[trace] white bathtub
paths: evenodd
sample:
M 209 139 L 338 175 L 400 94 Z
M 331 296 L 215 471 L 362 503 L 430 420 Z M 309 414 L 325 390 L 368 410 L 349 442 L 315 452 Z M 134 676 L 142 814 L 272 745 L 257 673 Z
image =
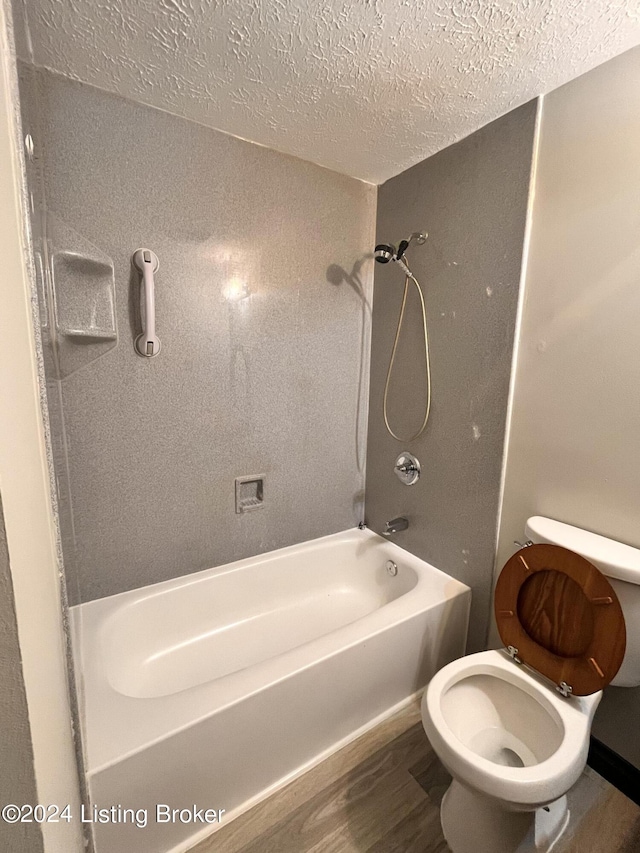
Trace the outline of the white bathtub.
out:
M 372 532 L 353 530 L 71 608 L 80 693 L 90 793 L 93 806 L 147 809 L 148 825 L 139 829 L 133 821 L 92 825 L 98 853 L 161 853 L 184 850 L 216 825 L 155 822 L 157 804 L 225 810 L 223 822 L 361 732 L 424 686 L 437 669 L 464 653 L 470 597 L 469 588 Z M 386 564 L 390 559 L 398 565 L 397 576 L 389 575 Z

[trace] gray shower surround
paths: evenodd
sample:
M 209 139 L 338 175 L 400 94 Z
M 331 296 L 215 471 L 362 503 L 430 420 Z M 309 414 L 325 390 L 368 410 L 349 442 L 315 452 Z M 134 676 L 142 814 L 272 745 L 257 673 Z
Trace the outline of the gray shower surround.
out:
M 425 246 L 412 245 L 406 256 L 426 295 L 430 336 L 433 398 L 431 416 L 426 432 L 414 442 L 396 441 L 386 433 L 382 417 L 383 388 L 403 289 L 403 274 L 394 264 L 376 265 L 373 320 L 367 465 L 366 518 L 373 530 L 382 531 L 385 521 L 404 514 L 410 521 L 409 529 L 393 538 L 400 545 L 473 588 L 469 651 L 486 648 L 506 417 L 535 126 L 536 102 L 530 102 L 385 183 L 378 191 L 377 242 L 396 242 L 418 229 L 430 232 Z M 403 338 L 398 349 L 389 398 L 390 424 L 399 436 L 411 436 L 421 424 L 424 400 L 424 357 L 417 296 L 410 294 Z M 405 487 L 394 474 L 394 461 L 402 449 L 414 452 L 422 465 L 422 477 L 415 486 Z
M 38 102 L 24 107 L 40 120 L 36 143 L 44 146 L 42 175 L 52 251 L 85 245 L 114 264 L 118 345 L 111 349 L 79 343 L 77 355 L 67 347 L 64 379 L 48 381 L 67 579 L 71 603 L 87 601 L 348 528 L 362 519 L 367 454 L 367 521 L 377 531 L 392 517 L 406 513 L 412 526 L 395 541 L 474 588 L 470 649 L 483 647 L 487 626 L 507 400 L 535 121 L 535 104 L 527 104 L 378 188 L 378 241 L 393 241 L 424 227 L 430 234 L 427 245 L 410 249 L 410 262 L 426 290 L 432 348 L 433 411 L 426 434 L 409 445 L 387 437 L 382 422 L 382 389 L 402 288 L 401 272 L 391 264 L 376 268 L 368 444 L 369 324 L 377 188 L 42 70 L 37 72 Z M 404 434 L 420 421 L 421 356 L 418 311 L 408 312 L 389 401 L 392 423 Z M 157 328 L 163 351 L 151 360 L 135 354 L 137 278 L 131 271 L 131 253 L 142 245 L 158 253 Z M 264 508 L 244 514 L 235 514 L 235 477 L 265 474 Z M 393 474 L 393 461 L 403 448 L 415 451 L 424 466 L 418 485 L 404 488 Z M 244 287 L 251 295 L 236 302 L 224 297 Z M 79 286 L 70 271 L 56 286 Z
M 44 188 L 49 221 L 57 221 L 58 234 L 72 234 L 114 261 L 118 345 L 92 361 L 89 342 L 86 362 L 59 383 L 48 382 L 54 432 L 63 417 L 66 445 L 54 434 L 67 579 L 72 603 L 110 595 L 352 527 L 363 517 L 363 503 L 372 261 L 362 261 L 371 250 L 375 227 L 376 187 L 40 70 L 38 107 L 44 151 Z M 138 287 L 131 270 L 131 254 L 141 245 L 157 253 L 157 333 L 163 345 L 159 356 L 147 360 L 134 353 L 132 320 Z M 241 515 L 235 514 L 235 477 L 265 474 L 264 508 Z M 224 297 L 245 285 L 251 296 L 234 302 Z

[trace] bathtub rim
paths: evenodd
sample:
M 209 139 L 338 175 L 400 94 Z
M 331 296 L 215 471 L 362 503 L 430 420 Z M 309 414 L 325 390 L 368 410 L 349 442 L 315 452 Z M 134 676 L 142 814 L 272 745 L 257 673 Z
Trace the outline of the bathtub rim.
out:
M 471 588 L 370 530 L 351 529 L 199 572 L 72 607 L 71 622 L 75 649 L 80 648 L 80 654 L 74 654 L 74 663 L 78 672 L 86 772 L 91 777 L 182 731 L 197 725 L 210 716 L 225 710 L 319 663 L 405 622 L 462 596 L 471 597 Z M 412 565 L 418 576 L 417 584 L 409 591 L 375 611 L 269 659 L 214 681 L 205 682 L 174 694 L 159 697 L 143 698 L 127 696 L 114 689 L 108 681 L 103 667 L 84 676 L 82 663 L 91 659 L 99 640 L 97 633 L 110 612 L 128 598 L 143 597 L 152 589 L 157 592 L 197 581 L 206 575 L 213 578 L 253 562 L 272 562 L 286 552 L 303 552 L 334 540 L 357 543 L 369 541 L 382 546 L 392 554 Z M 153 704 L 154 719 L 164 713 L 179 715 L 189 697 L 195 700 L 196 709 L 189 712 L 188 718 L 178 722 L 155 723 L 152 729 L 162 729 L 150 736 L 138 737 L 137 742 L 122 749 L 112 745 L 114 733 L 122 730 L 131 714 L 148 718 L 145 712 Z M 438 579 L 443 588 L 441 595 L 424 599 L 429 577 Z M 115 702 L 114 713 L 108 715 L 109 723 L 95 723 L 96 708 L 104 714 L 104 702 Z M 221 702 L 209 702 L 203 708 L 205 695 L 220 692 L 226 688 L 232 696 Z M 81 608 L 92 608 L 93 620 L 87 620 Z M 308 654 L 316 646 L 316 654 Z
M 284 588 L 284 604 L 300 601 L 300 592 L 303 596 L 302 604 L 310 590 L 315 597 L 353 589 L 357 594 L 364 590 L 365 594 L 370 594 L 371 577 L 362 577 L 358 548 L 380 547 L 381 543 L 372 537 L 363 537 L 358 534 L 351 538 L 346 531 L 341 534 L 321 538 L 260 555 L 174 579 L 167 584 L 156 584 L 130 592 L 126 601 L 107 606 L 109 610 L 102 619 L 97 642 L 107 647 L 118 629 L 126 629 L 138 616 L 144 621 L 148 604 L 153 609 L 154 599 L 159 599 L 161 608 L 175 591 L 180 595 L 199 585 L 235 577 L 242 584 L 245 578 L 250 585 L 256 579 L 254 573 L 268 577 L 271 569 L 277 570 L 280 564 L 289 563 L 284 570 L 288 573 L 300 574 L 304 580 L 316 581 L 316 586 L 298 591 L 298 595 L 291 595 L 291 588 Z M 335 626 L 286 647 L 276 654 L 267 656 L 219 675 L 207 678 L 177 689 L 149 695 L 142 695 L 119 688 L 113 675 L 113 659 L 110 654 L 100 658 L 105 664 L 106 679 L 111 690 L 128 699 L 170 701 L 170 697 L 192 690 L 214 681 L 221 681 L 253 666 L 257 667 L 271 659 L 305 646 L 370 616 L 383 609 L 387 612 L 389 607 L 413 592 L 420 582 L 421 568 L 403 555 L 403 564 L 397 577 L 385 572 L 381 563 L 374 571 L 383 575 L 383 583 L 377 585 L 393 591 L 392 596 L 363 613 Z M 325 564 L 336 557 L 332 550 L 325 553 L 325 546 L 340 545 L 343 549 L 352 547 L 355 542 L 355 554 L 341 552 L 337 557 L 338 561 L 343 560 L 336 573 L 335 567 L 328 572 L 327 583 L 322 578 L 320 584 L 312 569 L 310 575 L 306 567 L 290 566 L 291 557 L 299 559 L 310 552 L 321 556 L 323 574 Z M 249 609 L 241 612 L 240 617 L 262 615 L 262 601 L 254 611 L 256 602 L 248 585 Z M 215 614 L 209 626 L 214 628 L 219 619 Z M 196 637 L 190 629 L 189 640 Z M 349 565 L 344 567 L 345 555 Z M 388 545 L 388 541 L 383 539 L 381 544 Z M 289 574 L 285 577 L 289 584 Z M 204 589 L 205 597 L 209 589 Z M 365 552 L 363 559 L 368 560 Z

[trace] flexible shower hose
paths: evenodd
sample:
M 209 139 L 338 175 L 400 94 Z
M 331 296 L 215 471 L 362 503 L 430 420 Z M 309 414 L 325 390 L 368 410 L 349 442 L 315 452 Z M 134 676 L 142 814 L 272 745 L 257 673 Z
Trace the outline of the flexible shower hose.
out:
M 424 431 L 429 419 L 431 404 L 431 378 L 426 308 L 423 293 L 417 280 L 410 271 L 405 277 L 404 290 L 400 312 L 385 383 L 383 401 L 383 408 L 384 422 L 387 430 L 392 437 L 401 442 L 406 443 L 416 440 Z M 426 389 L 426 398 L 424 418 L 420 427 L 414 435 L 405 438 L 398 436 L 392 429 L 388 421 L 387 400 L 391 376 L 403 322 L 410 281 L 416 286 L 421 305 L 424 340 Z

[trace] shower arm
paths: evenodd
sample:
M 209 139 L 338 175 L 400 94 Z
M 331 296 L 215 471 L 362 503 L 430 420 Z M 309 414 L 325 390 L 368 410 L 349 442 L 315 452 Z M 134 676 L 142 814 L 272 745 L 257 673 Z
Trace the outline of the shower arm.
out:
M 396 253 L 395 260 L 399 263 L 402 259 L 406 250 L 414 239 L 419 245 L 423 245 L 427 241 L 428 235 L 426 232 L 413 232 L 408 239 L 402 240 L 399 245 Z M 405 269 L 403 267 L 404 274 L 408 274 Z

